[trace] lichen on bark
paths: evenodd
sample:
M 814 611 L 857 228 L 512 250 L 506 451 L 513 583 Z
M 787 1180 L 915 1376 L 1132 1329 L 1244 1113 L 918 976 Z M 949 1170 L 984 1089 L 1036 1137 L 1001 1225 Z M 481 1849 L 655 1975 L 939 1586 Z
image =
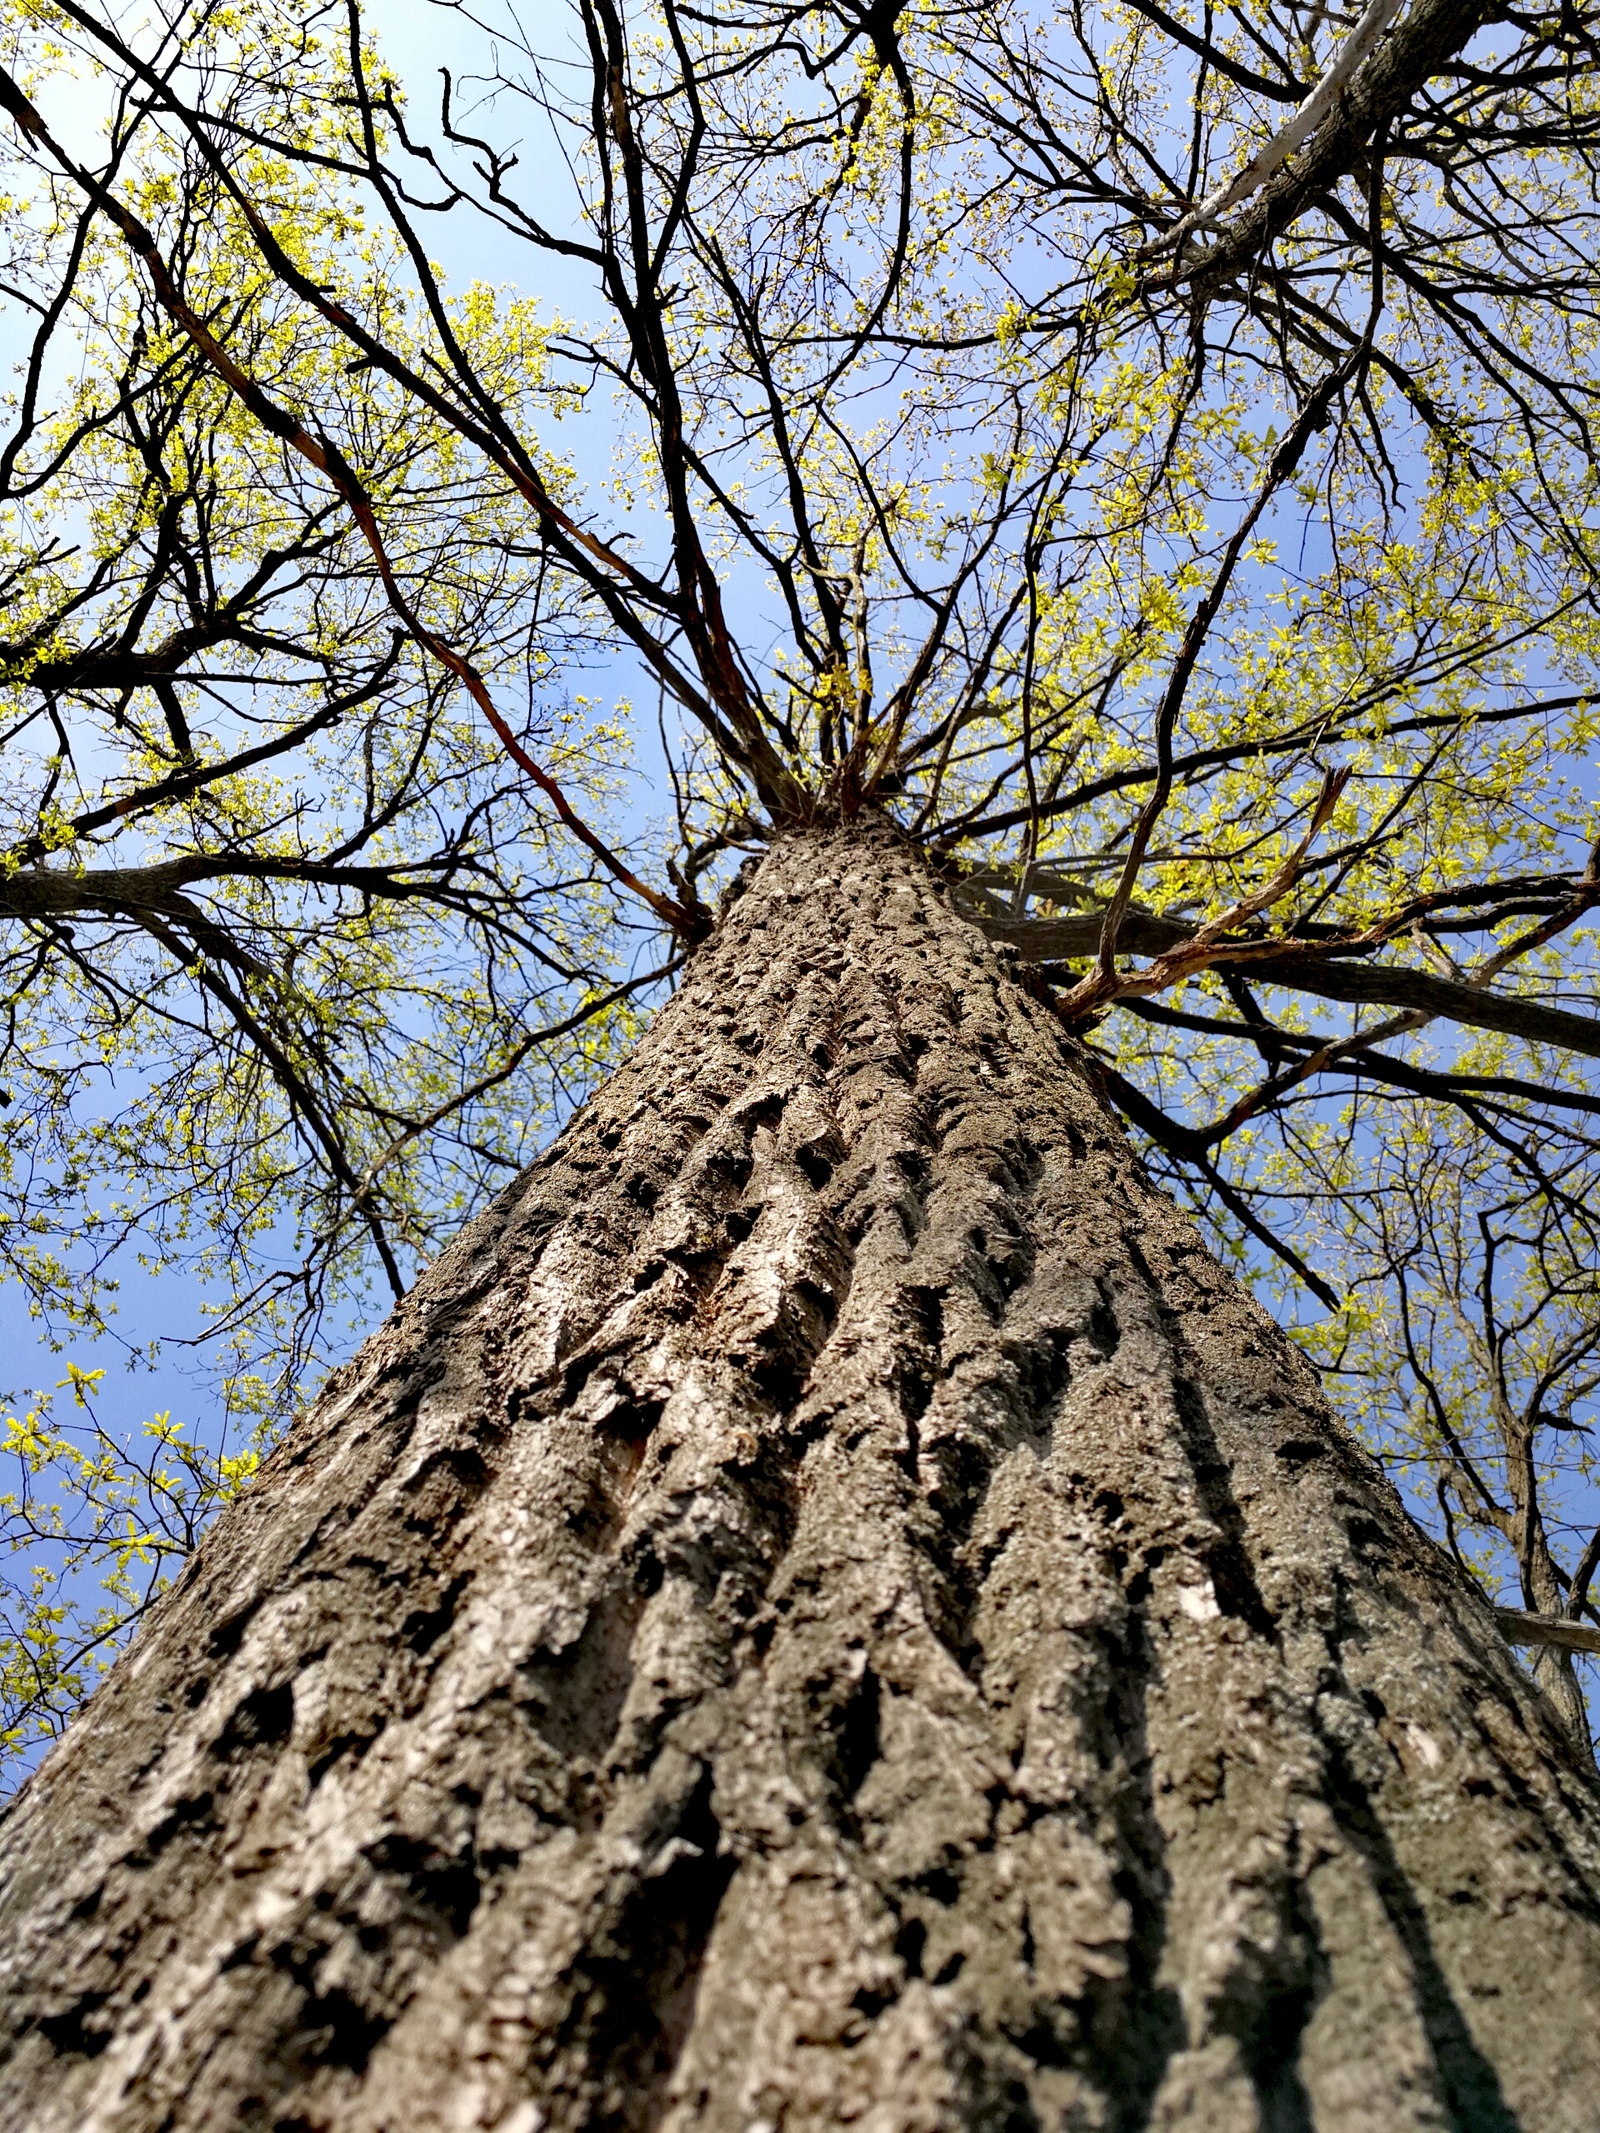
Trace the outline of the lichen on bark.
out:
M 0 1828 L 0 2129 L 150 2133 L 239 2125 L 282 2133 L 530 2133 L 1122 2128 L 1593 2133 L 1600 2075 L 1600 1796 L 1549 1705 L 1508 1655 L 1484 1601 L 1416 1529 L 1286 1340 L 1141 1175 L 1071 1041 L 888 828 L 793 836 L 776 846 L 630 1062 L 446 1255 L 289 1436 Z

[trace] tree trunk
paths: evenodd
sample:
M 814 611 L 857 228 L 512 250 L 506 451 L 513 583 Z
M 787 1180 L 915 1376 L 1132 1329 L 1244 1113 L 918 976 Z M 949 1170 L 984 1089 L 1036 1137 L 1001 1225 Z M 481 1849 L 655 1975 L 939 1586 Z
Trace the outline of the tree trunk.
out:
M 0 1829 L 0 2128 L 131 2133 L 446 2133 L 801 2133 L 1112 2128 L 1595 2133 L 1600 2085 L 1600 1788 L 1467 1585 L 1328 1411 L 1308 1367 L 1143 1178 L 1064 1034 L 887 829 L 794 838 L 773 851 L 631 1061 L 452 1250 L 321 1398 L 230 1513 Z

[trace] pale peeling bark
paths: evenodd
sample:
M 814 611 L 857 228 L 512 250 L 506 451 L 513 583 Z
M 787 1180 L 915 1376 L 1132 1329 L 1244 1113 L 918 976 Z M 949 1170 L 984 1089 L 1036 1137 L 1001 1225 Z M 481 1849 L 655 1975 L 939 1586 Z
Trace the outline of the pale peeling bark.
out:
M 788 841 L 769 858 L 637 1053 L 527 1176 L 464 1235 L 291 1436 L 13 1811 L 4 1830 L 2 2127 L 31 2133 L 661 2129 L 714 2133 L 1111 2128 L 1593 2133 L 1600 2107 L 1600 1798 L 1482 1602 L 1407 1520 L 1393 1492 L 1330 1416 L 1308 1369 L 1140 1174 L 1057 1025 L 886 831 Z

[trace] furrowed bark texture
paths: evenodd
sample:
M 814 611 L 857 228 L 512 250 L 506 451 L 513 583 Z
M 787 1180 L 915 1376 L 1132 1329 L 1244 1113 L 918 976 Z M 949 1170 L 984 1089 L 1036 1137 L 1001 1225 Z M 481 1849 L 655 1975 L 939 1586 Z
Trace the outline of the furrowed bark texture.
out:
M 449 1251 L 274 1455 L 0 1830 L 5 2130 L 549 2133 L 1111 2128 L 1594 2133 L 1600 2100 L 1600 1801 L 1550 1708 L 1509 1656 L 1487 1607 L 1407 1520 L 1393 1491 L 1330 1416 L 1308 1368 L 1141 1176 L 1057 1025 L 887 830 L 790 840 L 772 854 L 636 1054 L 537 1166 Z

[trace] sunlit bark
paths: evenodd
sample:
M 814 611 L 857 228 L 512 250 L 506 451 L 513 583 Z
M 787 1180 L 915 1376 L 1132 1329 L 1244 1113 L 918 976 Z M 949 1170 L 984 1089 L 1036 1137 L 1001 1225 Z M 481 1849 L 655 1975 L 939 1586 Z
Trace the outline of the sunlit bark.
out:
M 0 1830 L 4 2129 L 399 2129 L 1157 2127 L 1591 2129 L 1600 2068 L 1600 1794 L 1475 1591 L 1416 1530 L 1287 1342 L 1144 1181 L 1059 1025 L 886 829 L 790 837 L 768 857 L 636 1054 L 520 1183 L 466 1233 L 300 1422 Z

